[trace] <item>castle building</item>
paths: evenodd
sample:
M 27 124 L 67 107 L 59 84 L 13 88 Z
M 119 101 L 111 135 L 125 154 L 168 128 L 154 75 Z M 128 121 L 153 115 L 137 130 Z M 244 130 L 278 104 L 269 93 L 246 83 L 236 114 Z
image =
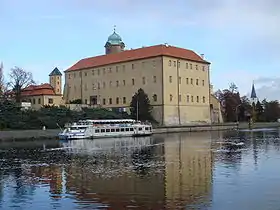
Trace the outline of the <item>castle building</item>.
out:
M 148 94 L 153 110 L 153 116 L 161 125 L 170 125 L 187 124 L 201 122 L 205 122 L 209 123 L 211 121 L 210 106 L 210 62 L 206 61 L 203 55 L 199 55 L 193 51 L 165 44 L 152 46 L 129 50 L 125 50 L 125 45 L 120 36 L 115 31 L 110 35 L 105 45 L 105 55 L 101 55 L 83 59 L 79 61 L 65 71 L 65 91 L 64 89 L 66 103 L 79 99 L 85 104 L 107 108 L 120 108 L 124 110 L 129 110 L 131 98 L 140 87 Z
M 23 89 L 21 93 L 22 101 L 29 102 L 31 103 L 31 107 L 34 109 L 39 109 L 43 106 L 47 105 L 54 106 L 58 106 L 62 104 L 63 104 L 62 93 L 62 83 L 61 85 L 62 79 L 62 73 L 57 69 L 59 68 L 55 68 L 49 75 L 49 83 L 46 83 L 38 85 L 31 85 Z

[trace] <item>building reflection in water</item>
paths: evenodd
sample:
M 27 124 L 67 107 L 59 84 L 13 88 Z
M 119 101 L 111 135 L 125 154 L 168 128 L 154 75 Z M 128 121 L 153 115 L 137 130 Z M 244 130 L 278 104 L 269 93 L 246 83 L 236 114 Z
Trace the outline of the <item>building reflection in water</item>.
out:
M 207 206 L 211 200 L 212 182 L 212 173 L 213 159 L 211 149 L 211 140 L 208 133 L 187 133 L 185 134 L 177 134 L 178 138 L 174 139 L 174 135 L 167 135 L 165 139 L 165 157 L 166 165 L 165 169 L 166 195 L 166 201 L 168 209 L 175 209 L 179 207 L 189 206 L 201 204 Z

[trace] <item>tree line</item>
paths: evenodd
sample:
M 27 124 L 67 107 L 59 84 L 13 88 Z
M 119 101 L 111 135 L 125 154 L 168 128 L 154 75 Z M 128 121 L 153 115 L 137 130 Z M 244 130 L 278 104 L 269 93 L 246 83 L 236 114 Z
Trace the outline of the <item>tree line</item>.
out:
M 280 106 L 278 100 L 270 101 L 264 99 L 261 101 L 257 100 L 253 101 L 246 96 L 241 96 L 236 85 L 233 82 L 228 89 L 221 90 L 215 91 L 215 95 L 221 102 L 222 112 L 223 118 L 225 122 L 247 121 L 251 118 L 256 122 L 276 122 L 280 117 Z

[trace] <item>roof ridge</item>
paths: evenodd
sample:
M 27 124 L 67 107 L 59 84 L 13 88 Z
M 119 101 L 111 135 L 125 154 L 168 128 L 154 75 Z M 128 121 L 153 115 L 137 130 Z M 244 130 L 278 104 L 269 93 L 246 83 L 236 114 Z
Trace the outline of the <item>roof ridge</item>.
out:
M 97 67 L 102 66 L 134 60 L 145 59 L 153 57 L 162 56 L 166 56 L 175 57 L 187 60 L 204 63 L 211 64 L 205 60 L 193 50 L 186 49 L 170 45 L 164 44 L 154 45 L 150 46 L 127 50 L 118 53 L 105 55 L 100 55 L 81 59 L 64 72 L 77 70 Z

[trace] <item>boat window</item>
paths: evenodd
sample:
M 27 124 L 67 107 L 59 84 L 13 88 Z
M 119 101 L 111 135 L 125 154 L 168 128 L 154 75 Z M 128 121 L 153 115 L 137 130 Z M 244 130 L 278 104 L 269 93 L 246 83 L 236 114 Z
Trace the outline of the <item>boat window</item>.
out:
M 99 133 L 101 131 L 98 129 L 94 131 L 96 132 L 94 133 Z
M 142 127 L 139 127 L 138 130 L 141 131 L 142 131 Z
M 117 127 L 116 132 L 120 132 L 120 128 L 119 130 Z
M 115 132 L 115 129 L 111 129 L 111 132 Z
M 125 128 L 126 131 L 129 131 L 129 128 Z
M 131 128 L 130 127 L 130 131 L 133 131 L 135 129 Z
M 123 128 L 121 128 L 121 132 L 124 132 L 126 130 Z
M 149 130 L 149 127 L 145 127 L 145 130 Z
M 110 132 L 110 129 L 106 129 L 106 132 Z
M 105 129 L 101 129 L 101 133 L 104 133 L 105 131 Z

